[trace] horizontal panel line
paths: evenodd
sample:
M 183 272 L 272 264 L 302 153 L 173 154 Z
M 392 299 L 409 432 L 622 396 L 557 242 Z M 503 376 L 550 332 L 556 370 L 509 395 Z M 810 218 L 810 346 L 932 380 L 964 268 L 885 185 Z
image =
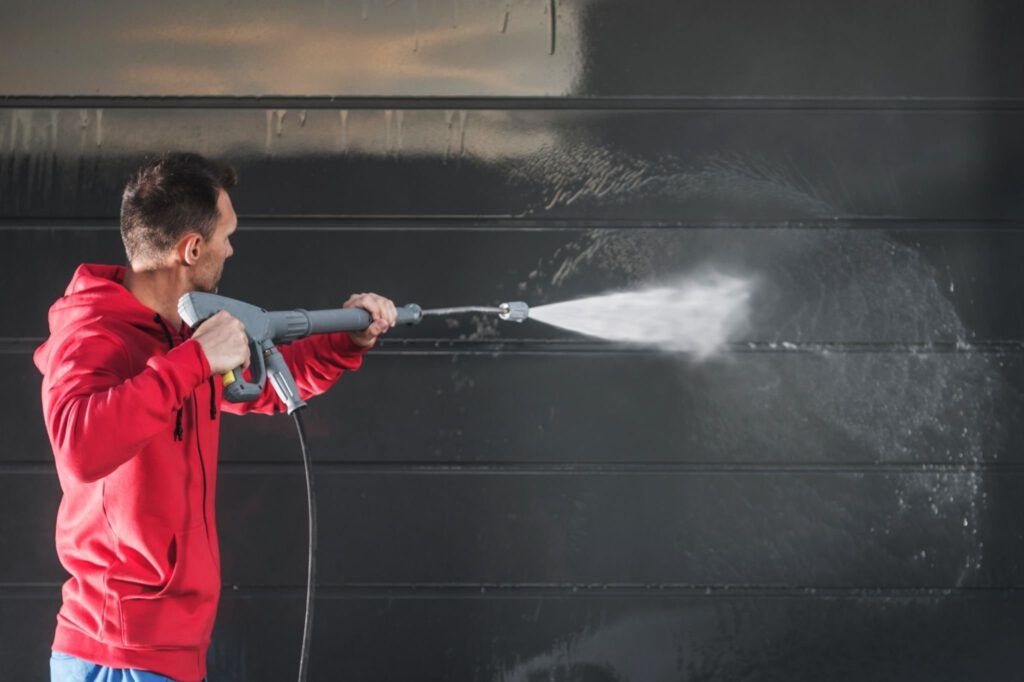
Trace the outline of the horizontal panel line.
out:
M 732 596 L 753 597 L 854 598 L 859 599 L 876 597 L 913 599 L 943 597 L 953 594 L 1004 594 L 1024 591 L 1021 587 L 945 588 L 819 588 L 793 587 L 663 584 L 508 584 L 488 583 L 466 584 L 410 584 L 318 585 L 318 596 L 329 599 L 397 597 L 406 599 L 425 598 L 511 598 L 534 597 L 574 598 L 627 597 L 717 597 Z M 278 592 L 297 597 L 304 595 L 304 586 L 241 587 L 225 586 L 225 592 L 253 595 Z
M 1019 475 L 1024 473 L 1024 462 L 978 462 L 966 463 L 932 462 L 917 463 L 909 462 L 677 462 L 485 462 L 369 461 L 316 461 L 317 452 L 314 448 L 314 472 L 318 475 L 429 475 L 437 476 L 468 475 L 474 476 L 633 475 L 774 475 L 779 474 L 866 475 L 926 474 L 945 475 L 974 474 L 998 474 Z M 304 475 L 301 462 L 292 460 L 257 462 L 221 460 L 218 465 L 221 475 Z M 56 475 L 53 461 L 24 461 L 0 461 L 0 475 Z
M 61 108 L 230 109 L 408 109 L 531 110 L 590 110 L 613 111 L 720 110 L 885 111 L 902 110 L 977 111 L 1011 111 L 1024 109 L 1024 97 L 939 97 L 917 96 L 887 97 L 839 96 L 757 96 L 747 95 L 725 96 L 542 96 L 538 97 L 496 96 L 315 96 L 297 97 L 275 96 L 258 97 L 250 96 L 30 96 L 0 96 L 0 108 Z
M 677 229 L 700 230 L 734 229 L 751 230 L 801 230 L 964 231 L 972 232 L 991 231 L 1007 232 L 1024 231 L 1024 220 L 1012 218 L 988 218 L 954 219 L 919 217 L 841 216 L 833 218 L 759 221 L 555 218 L 520 217 L 505 215 L 426 215 L 410 216 L 348 215 L 243 215 L 238 216 L 243 231 L 279 231 L 284 232 L 307 231 L 389 231 L 410 232 L 433 231 L 472 232 L 575 232 L 599 229 Z M 0 216 L 0 231 L 119 231 L 118 217 L 92 217 L 72 218 Z
M 593 340 L 559 339 L 510 339 L 498 341 L 479 341 L 440 339 L 388 339 L 381 342 L 377 351 L 382 354 L 401 355 L 463 354 L 482 355 L 558 355 L 562 354 L 599 355 L 673 355 L 688 356 L 651 347 Z M 722 349 L 723 354 L 750 353 L 789 353 L 834 354 L 891 353 L 923 355 L 961 353 L 1000 354 L 1018 354 L 1024 351 L 1024 341 L 992 341 L 972 343 L 953 341 L 925 343 L 903 342 L 817 342 L 751 341 L 752 342 L 725 344 Z
M 728 597 L 838 599 L 905 599 L 912 600 L 956 597 L 988 597 L 994 595 L 1014 596 L 1024 591 L 1022 586 L 936 587 L 815 587 L 759 585 L 702 585 L 671 583 L 640 584 L 630 583 L 518 583 L 351 583 L 347 584 L 317 584 L 317 599 L 439 599 L 598 598 L 617 597 L 640 598 L 724 598 Z M 271 585 L 259 586 L 223 584 L 223 596 L 283 598 L 302 599 L 306 587 L 298 585 Z M 60 583 L 0 583 L 0 598 L 31 598 L 60 597 Z
M 969 464 L 935 463 L 753 463 L 720 463 L 708 462 L 686 463 L 656 462 L 559 462 L 553 463 L 509 462 L 472 463 L 458 462 L 334 462 L 313 463 L 315 473 L 336 474 L 513 475 L 547 475 L 570 474 L 590 475 L 735 474 L 856 474 L 936 473 L 943 474 L 976 473 L 1024 473 L 1024 463 L 1009 463 L 981 462 Z M 255 463 L 227 461 L 220 463 L 225 473 L 254 474 L 275 473 L 291 470 L 296 476 L 304 471 L 298 462 Z
M 560 355 L 633 355 L 690 357 L 682 353 L 675 353 L 652 347 L 584 339 L 527 339 L 477 340 L 433 338 L 383 339 L 371 354 L 388 356 L 455 355 L 494 356 L 517 355 L 555 356 Z M 727 344 L 722 349 L 723 354 L 873 354 L 906 354 L 920 356 L 955 354 L 1018 355 L 1024 352 L 1024 341 L 1005 340 L 972 342 L 948 341 L 926 343 L 910 342 L 814 342 L 756 341 Z M 0 354 L 30 354 L 44 341 L 44 337 L 0 337 Z

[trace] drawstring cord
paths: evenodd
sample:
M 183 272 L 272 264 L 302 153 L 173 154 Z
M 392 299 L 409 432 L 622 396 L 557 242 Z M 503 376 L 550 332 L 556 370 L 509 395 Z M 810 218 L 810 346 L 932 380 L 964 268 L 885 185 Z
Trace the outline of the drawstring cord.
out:
M 216 401 L 216 393 L 213 376 L 211 375 L 209 379 L 210 391 L 210 419 L 215 421 L 217 414 Z
M 184 408 L 180 407 L 177 412 L 176 425 L 174 433 L 174 440 L 179 441 L 183 440 L 182 413 Z M 169 330 L 163 321 L 159 313 L 155 313 L 154 320 L 159 323 L 165 335 L 169 348 L 174 348 L 173 339 Z
M 209 414 L 211 420 L 216 420 L 217 415 L 216 398 L 216 391 L 213 376 L 209 377 L 210 395 L 210 405 Z M 158 313 L 154 313 L 154 320 L 162 327 L 169 348 L 174 348 L 173 339 L 168 328 Z M 183 435 L 182 418 L 183 408 L 179 408 L 177 415 L 174 439 L 179 441 L 183 439 Z

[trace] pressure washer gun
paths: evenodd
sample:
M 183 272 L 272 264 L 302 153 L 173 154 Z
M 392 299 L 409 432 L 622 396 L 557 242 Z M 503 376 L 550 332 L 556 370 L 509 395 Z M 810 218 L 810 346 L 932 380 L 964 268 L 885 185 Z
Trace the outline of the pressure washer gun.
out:
M 226 373 L 223 378 L 225 400 L 236 403 L 254 400 L 261 394 L 268 377 L 277 394 L 285 404 L 289 415 L 307 404 L 299 394 L 293 377 L 276 345 L 300 339 L 313 334 L 364 331 L 373 321 L 371 315 L 364 309 L 355 307 L 308 311 L 303 309 L 280 311 L 269 311 L 254 305 L 219 295 L 201 292 L 190 292 L 179 298 L 178 311 L 184 321 L 192 328 L 224 309 L 243 323 L 249 340 L 251 381 L 243 379 L 242 367 Z M 412 325 L 421 321 L 423 312 L 417 304 L 411 304 L 397 308 L 397 324 Z

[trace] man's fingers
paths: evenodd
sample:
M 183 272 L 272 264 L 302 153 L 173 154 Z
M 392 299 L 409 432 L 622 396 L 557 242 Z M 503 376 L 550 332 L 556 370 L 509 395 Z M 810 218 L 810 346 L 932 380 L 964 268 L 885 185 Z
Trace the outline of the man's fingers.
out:
M 394 326 L 397 317 L 397 313 L 395 308 L 391 301 L 379 295 L 372 294 L 367 296 L 368 305 L 372 305 L 374 313 L 374 318 L 383 322 L 387 325 L 382 331 L 385 331 Z
M 360 293 L 351 295 L 342 307 L 361 307 L 369 313 L 373 322 L 371 326 L 377 334 L 384 333 L 397 324 L 397 309 L 393 302 L 385 297 L 372 293 Z
M 378 297 L 378 301 L 382 311 L 384 318 L 388 321 L 389 325 L 394 325 L 396 314 L 395 308 L 391 301 L 384 297 Z
M 392 302 L 384 297 L 380 297 L 380 304 L 382 311 L 382 317 L 387 322 L 389 329 L 395 325 L 397 317 L 397 312 Z
M 358 305 L 358 301 L 366 294 L 362 293 L 353 293 L 343 305 L 342 307 L 362 307 Z
M 379 302 L 369 296 L 364 299 L 364 306 L 371 314 L 372 318 L 376 321 L 381 321 L 384 316 Z
M 379 314 L 380 318 L 386 321 L 389 327 L 393 327 L 397 321 L 397 310 L 393 302 L 389 299 L 372 293 L 368 298 L 372 299 L 374 305 Z

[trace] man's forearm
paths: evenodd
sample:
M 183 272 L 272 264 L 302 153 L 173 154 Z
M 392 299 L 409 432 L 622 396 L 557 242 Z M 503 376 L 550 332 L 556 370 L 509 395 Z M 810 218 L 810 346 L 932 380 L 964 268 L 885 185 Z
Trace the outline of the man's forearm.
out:
M 115 385 L 85 393 L 69 390 L 67 395 L 54 401 L 52 412 L 47 418 L 53 451 L 62 469 L 83 482 L 91 482 L 107 476 L 138 453 L 151 438 L 166 431 L 174 419 L 175 412 L 195 387 L 209 377 L 209 369 L 196 342 L 185 342 L 165 355 L 152 357 L 140 373 Z
M 278 348 L 292 374 L 301 397 L 305 400 L 322 394 L 335 384 L 346 371 L 355 371 L 360 368 L 364 355 L 369 348 L 359 346 L 344 333 L 315 335 Z M 221 402 L 221 410 L 235 414 L 274 414 L 283 412 L 287 409 L 268 381 L 257 400 L 241 403 Z

